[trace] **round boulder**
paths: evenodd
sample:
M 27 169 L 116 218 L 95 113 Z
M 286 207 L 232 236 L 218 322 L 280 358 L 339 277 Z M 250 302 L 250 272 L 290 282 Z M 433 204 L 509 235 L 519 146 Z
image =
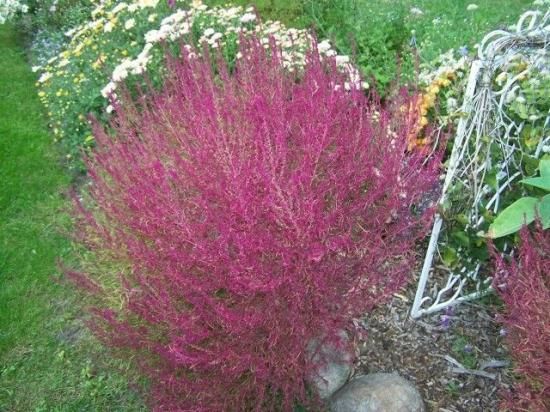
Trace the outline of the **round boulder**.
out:
M 358 377 L 350 381 L 331 397 L 329 408 L 331 412 L 425 412 L 425 407 L 422 399 L 417 389 L 405 379 L 394 373 L 376 373 Z
M 310 342 L 308 346 L 308 355 L 314 362 L 322 364 L 317 373 L 310 377 L 309 382 L 317 391 L 321 399 L 327 399 L 345 384 L 353 371 L 353 361 L 354 355 L 347 350 L 349 347 L 349 337 L 345 331 L 339 331 L 338 336 L 340 340 L 341 347 L 337 347 L 329 342 L 321 343 L 316 339 Z

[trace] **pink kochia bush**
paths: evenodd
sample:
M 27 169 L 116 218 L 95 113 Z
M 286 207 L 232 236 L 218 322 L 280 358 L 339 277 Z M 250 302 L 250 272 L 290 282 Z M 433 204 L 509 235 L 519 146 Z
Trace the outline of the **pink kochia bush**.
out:
M 513 391 L 506 394 L 504 410 L 546 412 L 550 410 L 550 231 L 539 228 L 532 233 L 525 227 L 521 233 L 521 243 L 516 260 L 506 261 L 497 255 L 497 275 L 495 279 L 495 288 L 504 302 L 505 310 L 502 319 L 506 332 L 506 337 L 515 365 L 515 370 L 519 379 Z
M 312 52 L 304 71 L 297 76 L 284 71 L 279 52 L 272 44 L 266 51 L 258 41 L 241 42 L 242 57 L 230 74 L 223 62 L 182 49 L 182 58 L 169 58 L 169 73 L 163 90 L 116 105 L 116 116 L 106 131 L 96 124 L 97 151 L 87 159 L 91 183 L 86 200 L 77 202 L 81 237 L 100 259 L 116 262 L 121 274 L 109 277 L 99 269 L 87 274 L 71 274 L 97 295 L 99 304 L 95 312 L 94 329 L 108 344 L 137 352 L 136 360 L 151 379 L 151 403 L 159 411 L 291 411 L 296 402 L 320 410 L 317 398 L 305 383 L 319 368 L 306 348 L 317 339 L 337 341 L 338 331 L 349 327 L 353 317 L 360 316 L 403 286 L 412 274 L 415 242 L 425 234 L 430 211 L 421 195 L 437 186 L 439 160 L 428 161 L 419 153 L 406 153 L 407 138 L 416 123 L 405 109 L 413 97 L 402 96 L 398 103 L 383 106 L 357 90 L 346 91 L 334 61 L 322 61 Z

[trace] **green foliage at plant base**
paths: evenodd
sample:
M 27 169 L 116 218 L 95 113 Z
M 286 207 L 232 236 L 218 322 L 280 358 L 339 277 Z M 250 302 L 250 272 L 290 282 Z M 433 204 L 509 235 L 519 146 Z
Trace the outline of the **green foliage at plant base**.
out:
M 493 238 L 497 238 L 517 232 L 523 225 L 528 225 L 538 217 L 541 221 L 543 229 L 550 227 L 550 193 L 542 197 L 524 197 L 517 200 L 501 212 L 495 219 L 489 228 L 488 237 Z M 539 164 L 540 177 L 535 177 L 524 179 L 520 182 L 526 185 L 534 187 L 546 192 L 550 192 L 550 159 L 542 159 Z

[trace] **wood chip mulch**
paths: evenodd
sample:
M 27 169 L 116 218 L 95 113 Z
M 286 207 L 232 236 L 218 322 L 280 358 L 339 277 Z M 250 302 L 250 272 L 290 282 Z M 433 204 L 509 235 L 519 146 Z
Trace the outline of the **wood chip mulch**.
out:
M 463 303 L 449 310 L 426 316 L 416 321 L 410 319 L 409 314 L 417 284 L 413 283 L 409 288 L 394 296 L 391 302 L 378 308 L 359 321 L 364 328 L 366 338 L 359 341 L 359 355 L 354 375 L 381 372 L 396 372 L 416 385 L 425 401 L 427 412 L 486 412 L 499 410 L 500 392 L 510 387 L 512 379 L 509 357 L 504 345 L 503 330 L 495 318 L 497 310 L 493 304 Z

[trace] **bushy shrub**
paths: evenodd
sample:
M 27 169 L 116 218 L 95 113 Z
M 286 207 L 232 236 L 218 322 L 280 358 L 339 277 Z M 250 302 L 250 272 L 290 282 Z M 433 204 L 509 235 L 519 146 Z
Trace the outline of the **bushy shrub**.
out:
M 511 392 L 507 393 L 503 406 L 506 410 L 519 411 L 532 411 L 541 412 L 550 410 L 550 258 L 550 231 L 539 228 L 530 233 L 525 226 L 521 233 L 521 240 L 517 258 L 507 261 L 496 254 L 496 275 L 494 283 L 495 288 L 505 304 L 505 309 L 501 319 L 505 326 L 507 342 L 510 348 L 519 380 Z
M 296 401 L 306 406 L 316 402 L 304 382 L 320 367 L 308 358 L 306 347 L 315 339 L 339 340 L 338 331 L 349 327 L 352 317 L 360 316 L 404 285 L 409 279 L 415 256 L 414 244 L 425 232 L 429 210 L 422 202 L 422 193 L 437 186 L 437 160 L 428 161 L 418 151 L 406 152 L 407 137 L 416 124 L 405 108 L 411 103 L 406 96 L 394 105 L 383 107 L 360 90 L 337 87 L 347 79 L 338 71 L 335 60 L 323 63 L 317 53 L 309 53 L 306 66 L 299 78 L 285 69 L 280 51 L 272 43 L 266 52 L 260 40 L 242 42 L 240 59 L 231 75 L 219 58 L 214 75 L 210 58 L 183 49 L 184 59 L 169 58 L 169 71 L 163 91 L 115 105 L 116 115 L 107 130 L 96 124 L 97 151 L 86 161 L 92 181 L 86 200 L 77 200 L 81 239 L 97 255 L 97 266 L 73 277 L 98 297 L 94 329 L 108 344 L 137 352 L 136 360 L 152 382 L 152 404 L 159 410 L 228 411 L 291 410 Z

